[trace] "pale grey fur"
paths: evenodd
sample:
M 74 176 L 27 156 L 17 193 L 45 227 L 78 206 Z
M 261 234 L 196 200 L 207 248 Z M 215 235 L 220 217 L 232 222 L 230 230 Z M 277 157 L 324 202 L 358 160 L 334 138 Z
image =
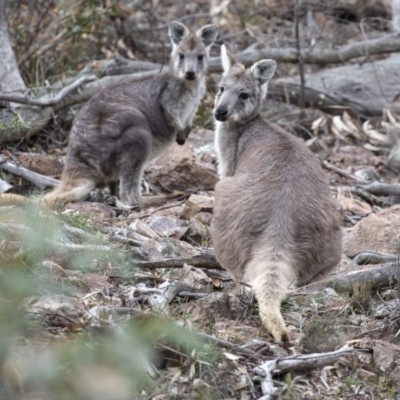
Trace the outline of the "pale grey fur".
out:
M 140 191 L 141 179 L 146 162 L 164 152 L 175 140 L 180 144 L 184 143 L 190 131 L 193 117 L 205 92 L 205 75 L 207 70 L 209 55 L 209 49 L 218 35 L 218 27 L 214 25 L 206 25 L 195 33 L 191 33 L 187 27 L 179 22 L 174 21 L 169 24 L 169 34 L 172 44 L 170 71 L 162 73 L 155 77 L 136 81 L 127 82 L 105 89 L 94 96 L 84 106 L 75 121 L 71 131 L 65 166 L 60 186 L 54 191 L 45 196 L 44 200 L 51 208 L 58 202 L 77 201 L 85 198 L 90 190 L 95 186 L 120 182 L 119 188 L 120 206 L 124 208 L 138 205 L 142 201 Z
M 280 311 L 280 305 L 290 285 L 307 283 L 324 274 L 337 265 L 341 258 L 341 231 L 337 204 L 330 195 L 328 182 L 316 157 L 300 140 L 273 124 L 267 122 L 260 115 L 262 105 L 267 89 L 267 85 L 274 73 L 277 64 L 271 60 L 258 61 L 247 71 L 223 45 L 222 54 L 224 73 L 215 102 L 214 114 L 216 118 L 216 143 L 221 181 L 215 187 L 215 204 L 211 230 L 214 249 L 217 259 L 224 268 L 231 272 L 238 283 L 246 274 L 258 300 L 261 319 L 265 327 L 277 341 L 291 339 Z

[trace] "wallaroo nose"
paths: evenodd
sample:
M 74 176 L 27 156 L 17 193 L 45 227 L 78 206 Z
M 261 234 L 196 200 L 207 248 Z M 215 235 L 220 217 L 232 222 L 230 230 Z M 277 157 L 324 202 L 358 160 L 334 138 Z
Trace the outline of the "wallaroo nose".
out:
M 223 108 L 217 108 L 215 112 L 215 118 L 220 121 L 225 121 L 227 119 L 228 111 L 227 109 Z
M 195 77 L 195 72 L 193 71 L 187 71 L 185 74 L 186 79 L 191 80 L 193 80 Z

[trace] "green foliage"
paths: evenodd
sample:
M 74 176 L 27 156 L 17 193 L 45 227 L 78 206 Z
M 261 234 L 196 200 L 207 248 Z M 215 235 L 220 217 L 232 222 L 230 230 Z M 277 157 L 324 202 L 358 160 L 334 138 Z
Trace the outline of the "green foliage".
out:
M 54 314 L 50 311 L 33 311 L 31 305 L 36 298 L 66 296 L 71 299 L 77 299 L 77 291 L 64 280 L 45 271 L 42 262 L 60 257 L 75 269 L 92 270 L 96 265 L 97 271 L 106 265 L 116 268 L 125 268 L 125 255 L 112 248 L 98 234 L 94 239 L 83 234 L 79 237 L 80 244 L 86 246 L 78 251 L 72 248 L 69 253 L 61 244 L 78 242 L 76 229 L 65 230 L 66 219 L 55 218 L 53 214 L 39 212 L 38 208 L 28 207 L 23 210 L 13 209 L 0 213 L 0 399 L 22 399 L 31 392 L 41 392 L 59 399 L 89 400 L 94 399 L 114 400 L 137 399 L 154 389 L 155 377 L 148 373 L 152 365 L 158 366 L 161 359 L 160 352 L 163 348 L 174 349 L 179 358 L 187 361 L 177 363 L 186 374 L 193 364 L 207 359 L 209 351 L 185 329 L 170 321 L 154 317 L 140 318 L 117 318 L 100 320 L 93 324 L 88 323 L 85 316 L 78 316 L 64 325 L 63 329 L 53 322 Z M 96 250 L 95 246 L 108 246 L 108 251 Z M 86 224 L 79 224 L 80 230 Z
M 31 127 L 30 122 L 26 123 L 18 114 L 15 114 L 12 119 L 8 121 L 4 119 L 0 121 L 0 136 L 1 140 L 5 142 L 14 138 L 21 138 L 24 134 L 28 132 Z
M 11 36 L 14 43 L 18 62 L 25 81 L 29 86 L 42 86 L 48 79 L 55 79 L 71 72 L 75 72 L 83 67 L 85 63 L 100 58 L 104 58 L 104 52 L 113 50 L 117 41 L 117 31 L 112 21 L 119 17 L 121 13 L 116 6 L 117 0 L 105 1 L 83 1 L 79 0 L 50 2 L 40 0 L 27 7 L 21 4 L 15 6 L 8 16 Z

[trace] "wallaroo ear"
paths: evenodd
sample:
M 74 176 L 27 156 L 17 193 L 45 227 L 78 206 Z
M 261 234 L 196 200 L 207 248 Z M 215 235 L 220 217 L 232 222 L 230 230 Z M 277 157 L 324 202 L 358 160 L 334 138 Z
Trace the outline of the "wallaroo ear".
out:
M 226 75 L 232 67 L 233 66 L 238 63 L 235 57 L 227 48 L 224 44 L 221 47 L 221 60 L 224 72 L 223 75 Z
M 217 25 L 206 25 L 201 28 L 201 29 L 197 31 L 196 35 L 204 44 L 207 47 L 213 44 L 218 34 L 219 29 Z
M 252 66 L 251 68 L 251 72 L 254 78 L 255 79 L 259 81 L 261 85 L 262 85 L 269 82 L 273 76 L 275 72 L 277 65 L 275 61 L 271 59 L 266 59 L 268 60 L 263 60 L 259 61 Z
M 169 34 L 171 41 L 173 45 L 177 45 L 184 39 L 189 35 L 189 31 L 187 27 L 183 24 L 177 21 L 173 21 L 169 23 Z

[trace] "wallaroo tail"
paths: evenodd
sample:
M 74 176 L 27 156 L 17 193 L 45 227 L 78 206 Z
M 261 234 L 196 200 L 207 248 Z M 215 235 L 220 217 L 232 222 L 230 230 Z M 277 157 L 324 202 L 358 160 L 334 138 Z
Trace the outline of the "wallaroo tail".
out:
M 109 185 L 113 195 L 115 187 L 119 185 L 119 207 L 124 208 L 141 205 L 142 201 L 140 191 L 142 175 L 146 163 L 167 149 L 175 141 L 182 146 L 190 132 L 192 121 L 201 100 L 205 93 L 205 76 L 208 66 L 209 50 L 218 35 L 218 27 L 214 25 L 206 25 L 193 34 L 183 23 L 174 21 L 169 24 L 169 35 L 172 45 L 171 59 L 169 71 L 161 73 L 154 78 L 125 82 L 103 90 L 92 97 L 84 106 L 74 122 L 71 132 L 64 169 L 59 187 L 45 196 L 41 201 L 52 209 L 58 203 L 83 200 L 94 187 Z M 23 198 L 13 196 L 1 195 L 0 203 L 23 202 Z
M 276 62 L 272 60 L 262 60 L 247 69 L 222 45 L 221 55 L 224 72 L 215 101 L 214 115 L 216 121 L 215 144 L 218 156 L 220 181 L 215 187 L 215 204 L 211 230 L 215 253 L 219 263 L 233 275 L 236 281 L 248 280 L 258 301 L 261 320 L 264 326 L 273 336 L 276 341 L 290 341 L 290 335 L 280 310 L 281 303 L 291 286 L 305 284 L 327 273 L 340 262 L 342 237 L 338 207 L 335 201 L 330 195 L 328 183 L 318 160 L 302 141 L 275 125 L 263 119 L 260 115 L 268 84 L 275 72 Z

